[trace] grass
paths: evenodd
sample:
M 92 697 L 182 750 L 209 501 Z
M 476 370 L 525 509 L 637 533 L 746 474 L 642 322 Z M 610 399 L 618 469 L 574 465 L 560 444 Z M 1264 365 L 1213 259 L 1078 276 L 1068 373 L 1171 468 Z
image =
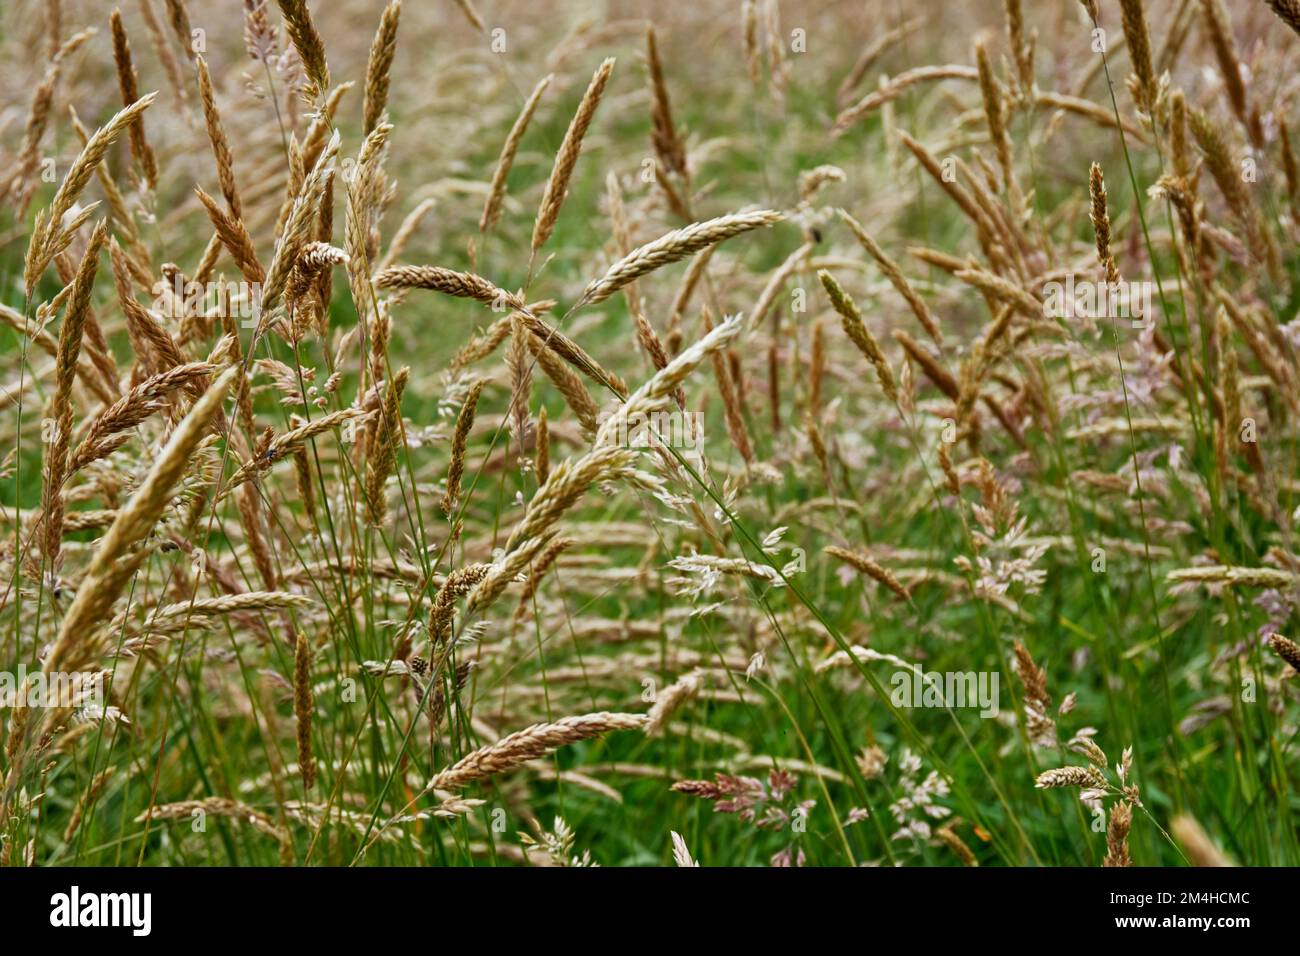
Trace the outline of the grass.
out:
M 288 4 L 246 10 L 246 32 L 189 9 L 204 49 L 127 9 L 117 37 L 74 4 L 57 20 L 7 15 L 8 113 L 0 220 L 5 404 L 3 674 L 108 670 L 103 705 L 1 710 L 0 858 L 7 865 L 1186 865 L 1296 865 L 1296 673 L 1284 658 L 1295 612 L 1296 228 L 1300 194 L 1278 123 L 1295 119 L 1288 11 L 1135 0 L 1099 12 L 1111 44 L 1098 70 L 1087 6 L 942 8 L 883 48 L 846 104 L 835 93 L 866 45 L 904 20 L 890 4 L 670 4 L 645 20 L 588 24 L 510 4 L 482 5 L 483 32 L 454 7 L 390 6 L 391 61 L 349 24 L 381 21 L 384 3 Z M 1103 283 L 1108 271 L 1150 288 L 1157 315 L 1053 316 L 1042 306 L 1050 280 Z M 141 133 L 122 130 L 89 183 L 61 187 L 80 149 L 67 106 L 94 132 L 131 98 L 157 89 L 142 126 L 160 178 L 145 185 Z M 257 300 L 173 312 L 153 285 L 167 262 L 201 285 L 257 280 Z M 971 701 L 900 696 L 914 670 L 998 678 L 998 715 L 983 720 Z M 495 227 L 478 228 L 504 138 L 539 79 L 554 74 L 512 156 Z M 927 64 L 956 64 L 956 78 L 915 84 L 882 107 L 835 116 L 888 78 Z M 1161 52 L 1185 15 L 1193 19 L 1152 92 L 1127 83 L 1131 50 Z M 60 483 L 49 481 L 89 435 L 113 440 Z M 210 69 L 219 121 L 204 123 L 192 52 Z M 687 225 L 770 208 L 701 242 Z M 1091 164 L 1104 178 L 1103 227 L 1089 221 Z M 803 246 L 766 310 L 746 321 L 774 274 Z M 664 447 L 620 447 L 646 415 Z M 970 81 L 977 32 L 989 55 L 991 85 Z M 1246 76 L 1244 113 L 1221 85 L 1233 65 Z M 653 25 L 664 87 L 647 77 L 646 27 Z M 1078 96 L 1088 111 L 1045 108 L 1041 90 Z M 430 198 L 434 207 L 394 248 L 402 217 Z M 223 215 L 238 228 L 205 260 L 204 249 Z M 99 218 L 118 249 L 84 252 Z M 546 408 L 548 476 L 538 475 L 540 409 Z M 363 98 L 392 125 L 365 136 Z M 583 92 L 604 58 L 616 58 L 607 86 Z M 84 303 L 68 293 L 79 268 L 91 290 Z M 330 90 L 351 81 L 333 114 L 321 112 Z M 54 228 L 39 214 L 59 203 L 72 211 Z M 156 377 L 198 362 L 179 387 Z

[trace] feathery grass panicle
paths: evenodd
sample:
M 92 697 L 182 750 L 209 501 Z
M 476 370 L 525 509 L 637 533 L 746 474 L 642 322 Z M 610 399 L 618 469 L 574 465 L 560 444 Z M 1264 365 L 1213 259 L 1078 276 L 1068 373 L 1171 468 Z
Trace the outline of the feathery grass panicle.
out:
M 195 61 L 200 97 L 208 136 L 216 162 L 218 178 L 231 218 L 238 220 L 242 217 L 242 204 L 234 173 L 234 159 L 216 102 L 208 66 L 204 57 L 198 56 Z
M 1185 96 L 1181 89 L 1175 89 L 1170 98 L 1170 119 L 1169 130 L 1170 154 L 1175 175 L 1184 178 L 1189 176 L 1192 166 L 1187 139 L 1187 109 Z
M 519 146 L 544 93 L 554 77 L 549 73 L 536 84 L 511 128 L 504 142 L 494 170 L 479 223 L 480 232 L 486 233 L 494 229 L 500 217 L 507 189 L 507 182 Z
M 130 107 L 139 99 L 138 80 L 134 66 L 127 36 L 121 18 L 120 10 L 115 8 L 110 15 L 110 22 L 119 89 L 124 107 Z M 128 134 L 132 154 L 142 173 L 148 189 L 153 190 L 157 187 L 158 169 L 155 155 L 146 138 L 143 117 L 138 113 L 132 120 L 128 128 Z
M 1294 216 L 1300 220 L 1300 165 L 1292 146 L 1288 125 L 1284 119 L 1279 119 L 1278 128 L 1278 136 L 1287 188 L 1287 194 L 1291 204 Z
M 323 42 L 316 28 L 306 0 L 277 0 L 286 25 L 289 40 L 297 51 L 309 81 L 308 85 L 304 91 L 310 101 L 322 96 L 330 87 L 330 77 Z
M 189 59 L 193 60 L 196 56 L 193 29 L 184 0 L 164 0 L 168 15 L 168 20 L 179 43 Z M 267 1 L 261 0 L 263 4 Z
M 1134 75 L 1134 80 L 1131 87 L 1136 102 L 1142 112 L 1152 114 L 1156 106 L 1157 82 L 1152 57 L 1152 51 L 1145 13 L 1142 0 L 1120 0 L 1122 25 Z
M 696 669 L 685 674 L 657 693 L 652 706 L 646 716 L 646 721 L 642 729 L 647 737 L 659 737 L 664 734 L 668 721 L 679 708 L 698 693 L 703 686 L 707 671 Z
M 146 477 L 126 504 L 120 508 L 112 525 L 98 544 L 91 562 L 61 623 L 57 636 L 44 664 L 47 673 L 63 667 L 72 670 L 92 657 L 93 649 L 86 644 L 86 637 L 116 601 L 126 583 L 148 553 L 143 551 L 131 553 L 131 548 L 148 534 L 171 499 L 175 484 L 190 466 L 193 454 L 205 436 L 239 370 L 231 367 L 216 379 L 176 428 Z
M 222 210 L 215 200 L 200 187 L 194 186 L 195 194 L 206 211 L 216 233 L 246 280 L 251 283 L 260 284 L 265 280 L 265 272 L 260 262 L 251 237 L 240 217 Z
M 652 119 L 651 141 L 658 161 L 667 169 L 678 176 L 685 176 L 687 172 L 687 160 L 685 143 L 678 131 L 673 118 L 667 87 L 658 53 L 656 37 L 653 24 L 648 24 L 646 30 L 646 59 L 651 83 Z
M 363 133 L 368 136 L 384 119 L 389 95 L 391 69 L 396 50 L 396 42 L 401 10 L 401 0 L 392 0 L 384 9 L 369 54 L 364 92 L 364 108 Z
M 824 548 L 824 552 L 842 561 L 886 587 L 898 597 L 911 604 L 911 598 L 907 590 L 893 573 L 866 554 L 832 545 Z
M 1205 159 L 1205 163 L 1243 233 L 1252 255 L 1267 268 L 1274 281 L 1281 280 L 1281 264 L 1277 248 L 1271 234 L 1266 228 L 1250 193 L 1242 180 L 1238 167 L 1220 131 L 1203 111 L 1195 110 L 1190 115 L 1190 126 L 1194 137 Z
M 234 473 L 224 487 L 227 492 L 268 471 L 273 465 L 316 437 L 335 428 L 353 421 L 358 422 L 373 413 L 354 407 L 341 409 L 312 420 L 298 427 L 293 428 L 275 437 L 250 460 L 243 465 Z
M 881 387 L 888 399 L 892 402 L 898 401 L 897 387 L 891 370 L 877 341 L 866 327 L 858 307 L 827 270 L 819 270 L 818 276 L 835 310 L 841 317 L 845 333 L 874 368 Z
M 482 393 L 487 382 L 481 377 L 469 387 L 469 392 L 460 408 L 460 414 L 456 416 L 456 428 L 451 437 L 451 462 L 447 469 L 447 488 L 442 495 L 442 513 L 449 517 L 460 497 L 460 481 L 465 472 L 465 451 L 469 445 L 469 434 L 474 426 L 474 414 L 478 407 L 478 398 Z
M 1089 185 L 1091 206 L 1090 217 L 1093 227 L 1098 258 L 1105 271 L 1107 282 L 1114 283 L 1119 282 L 1119 275 L 1111 249 L 1111 227 L 1107 204 L 1107 197 L 1104 179 L 1100 165 L 1095 162 L 1091 164 Z
M 1036 777 L 1035 786 L 1040 789 L 1059 788 L 1105 789 L 1107 785 L 1105 777 L 1095 766 L 1067 766 L 1042 772 Z
M 68 473 L 69 451 L 73 420 L 72 392 L 93 285 L 98 266 L 98 257 L 107 237 L 107 224 L 102 219 L 95 227 L 73 282 L 60 332 L 55 374 L 55 391 L 51 404 L 51 415 L 56 428 L 47 450 L 42 503 L 42 510 L 45 516 L 43 552 L 52 572 L 58 571 L 64 526 L 64 480 Z
M 393 474 L 399 448 L 403 444 L 404 434 L 401 418 L 401 398 L 410 374 L 410 367 L 402 367 L 387 384 L 384 401 L 378 420 L 374 441 L 367 445 L 367 459 L 365 494 L 366 513 L 369 523 L 376 526 L 382 524 L 387 511 L 386 487 L 388 479 Z
M 268 267 L 262 295 L 262 310 L 268 311 L 278 304 L 292 269 L 297 262 L 304 247 L 314 240 L 312 233 L 318 221 L 320 206 L 334 171 L 333 166 L 341 142 L 337 130 L 322 150 L 315 164 L 306 176 L 289 212 L 284 229 Z
M 157 93 L 152 91 L 120 111 L 92 135 L 70 167 L 47 209 L 41 210 L 33 227 L 24 263 L 23 280 L 26 293 L 30 298 L 39 278 L 54 257 L 66 247 L 71 238 L 73 223 L 65 223 L 64 218 L 79 198 L 114 141 L 156 99 Z M 83 223 L 89 211 L 84 209 L 75 224 Z
M 588 391 L 582 380 L 563 359 L 545 344 L 545 340 L 534 335 L 528 341 L 530 351 L 547 377 L 561 394 L 570 408 L 577 417 L 583 430 L 593 436 L 598 427 L 599 406 Z
M 1128 846 L 1128 837 L 1132 822 L 1132 810 L 1128 800 L 1120 800 L 1114 806 L 1111 811 L 1107 829 L 1107 853 L 1103 862 L 1103 867 L 1131 867 L 1132 861 Z
M 314 708 L 314 699 L 311 674 L 312 652 L 305 635 L 299 630 L 296 634 L 294 662 L 294 712 L 296 723 L 296 736 L 299 767 L 305 790 L 311 790 L 315 783 L 316 769 L 312 746 L 312 727 Z
M 481 32 L 486 31 L 486 26 L 480 15 L 471 0 L 455 0 L 458 6 L 464 14 L 466 18 L 474 28 Z
M 697 223 L 668 233 L 651 242 L 636 248 L 612 265 L 603 276 L 590 282 L 570 312 L 582 306 L 598 304 L 629 283 L 663 266 L 679 260 L 741 233 L 775 224 L 785 217 L 772 209 L 752 212 L 741 212 Z
M 164 398 L 178 389 L 189 389 L 205 380 L 217 367 L 203 361 L 173 367 L 145 379 L 112 404 L 101 410 L 90 423 L 79 443 L 69 458 L 65 473 L 69 475 L 91 463 L 104 458 L 130 439 L 130 431 L 165 407 Z
M 642 729 L 648 719 L 643 714 L 597 712 L 561 718 L 555 722 L 535 724 L 478 749 L 462 758 L 454 765 L 435 774 L 426 786 L 426 790 L 459 790 L 475 781 L 507 772 L 529 761 L 546 755 L 563 746 L 613 731 Z
M 445 643 L 451 632 L 456 603 L 486 577 L 493 566 L 484 563 L 467 565 L 451 572 L 437 592 L 431 609 L 428 630 L 430 638 L 436 647 Z
M 376 290 L 419 288 L 437 291 L 450 296 L 473 299 L 498 311 L 508 308 L 526 308 L 519 298 L 478 275 L 435 266 L 396 265 L 385 269 L 375 275 L 373 280 Z
M 1208 34 L 1222 75 L 1230 106 L 1247 133 L 1254 147 L 1259 150 L 1264 145 L 1262 125 L 1258 115 L 1252 113 L 1244 80 L 1242 76 L 1243 66 L 1239 58 L 1230 20 L 1221 0 L 1201 0 Z
M 744 415 L 740 384 L 731 373 L 726 357 L 720 349 L 711 353 L 710 358 L 723 404 L 725 424 L 729 438 L 746 465 L 752 465 L 755 458 L 747 424 Z M 706 332 L 712 332 L 713 326 L 707 307 L 701 314 L 702 325 Z
M 550 471 L 550 446 L 548 413 L 544 404 L 539 411 L 536 428 L 535 445 L 534 472 L 540 485 L 545 483 Z
M 755 0 L 743 0 L 741 7 L 741 15 L 742 37 L 749 78 L 752 85 L 757 88 L 761 81 L 761 57 L 758 41 L 758 15 Z
M 472 385 L 458 415 L 452 441 L 446 489 L 441 501 L 441 511 L 450 518 L 461 494 L 461 483 L 465 469 L 465 460 L 469 436 L 474 423 L 478 402 L 486 383 L 485 379 L 478 379 Z
M 546 243 L 553 231 L 581 150 L 584 139 L 614 67 L 615 60 L 607 57 L 597 69 L 566 132 L 555 159 L 536 217 L 531 242 L 532 256 Z
M 527 461 L 526 448 L 531 419 L 531 398 L 533 387 L 532 371 L 534 364 L 529 360 L 527 344 L 531 334 L 516 313 L 511 316 L 512 323 L 510 341 L 506 354 L 506 366 L 511 380 L 509 428 L 517 443 L 519 465 L 523 467 Z
M 1014 177 L 1011 140 L 1007 129 L 1007 116 L 1000 85 L 993 73 L 985 41 L 979 38 L 975 44 L 978 78 L 984 109 L 986 121 L 1002 174 L 1004 187 L 1010 190 Z
M 831 137 L 839 137 L 872 113 L 896 99 L 909 89 L 923 83 L 956 79 L 971 81 L 979 81 L 978 69 L 962 65 L 948 64 L 936 66 L 921 66 L 906 71 L 890 79 L 882 87 L 869 93 L 856 103 L 842 110 L 836 117 L 831 128 Z
M 1020 285 L 1012 280 L 983 269 L 969 268 L 955 272 L 955 277 L 969 284 L 994 301 L 1013 306 L 1024 316 L 1031 319 L 1043 318 L 1044 310 L 1042 303 Z
M 836 97 L 836 105 L 841 111 L 848 106 L 854 92 L 866 77 L 871 67 L 892 47 L 917 31 L 924 25 L 924 18 L 916 17 L 902 23 L 898 26 L 874 36 L 871 43 L 864 49 L 837 88 Z
M 1291 666 L 1293 670 L 1300 672 L 1300 645 L 1290 639 L 1275 633 L 1269 636 L 1269 644 L 1276 655 Z

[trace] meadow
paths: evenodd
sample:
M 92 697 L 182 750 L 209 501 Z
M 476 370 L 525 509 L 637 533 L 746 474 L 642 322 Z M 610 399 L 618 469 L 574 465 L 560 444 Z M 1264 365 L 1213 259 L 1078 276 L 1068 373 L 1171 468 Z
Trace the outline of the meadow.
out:
M 0 15 L 0 861 L 19 866 L 1298 866 L 1297 800 L 1300 384 L 1300 4 L 1295 0 L 826 0 L 525 3 L 514 0 L 120 0 L 12 0 Z

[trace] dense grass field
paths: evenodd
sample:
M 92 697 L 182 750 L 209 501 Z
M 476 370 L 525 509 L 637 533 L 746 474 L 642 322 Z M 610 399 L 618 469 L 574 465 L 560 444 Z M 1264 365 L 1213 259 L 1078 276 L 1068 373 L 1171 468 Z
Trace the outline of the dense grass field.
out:
M 13 0 L 0 13 L 0 432 L 0 860 L 4 865 L 953 866 L 1300 865 L 1297 667 L 1300 374 L 1300 112 L 1300 6 L 1293 0 L 587 2 L 151 0 Z

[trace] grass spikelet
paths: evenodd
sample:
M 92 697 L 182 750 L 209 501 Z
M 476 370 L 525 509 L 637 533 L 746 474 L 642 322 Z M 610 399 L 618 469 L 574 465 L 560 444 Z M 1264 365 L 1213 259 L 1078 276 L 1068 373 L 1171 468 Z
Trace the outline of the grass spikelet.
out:
M 461 483 L 465 468 L 465 458 L 469 436 L 473 426 L 478 402 L 485 384 L 485 380 L 479 379 L 471 387 L 458 415 L 452 440 L 447 485 L 441 503 L 441 511 L 450 518 L 461 493 Z
M 1276 655 L 1300 673 L 1300 645 L 1290 639 L 1276 633 L 1269 636 L 1269 645 Z
M 1128 801 L 1122 800 L 1117 802 L 1111 811 L 1107 829 L 1107 853 L 1103 862 L 1103 867 L 1128 867 L 1133 865 L 1128 846 L 1128 838 L 1132 820 L 1132 810 Z
M 456 603 L 486 577 L 491 568 L 489 564 L 471 564 L 458 569 L 450 573 L 436 595 L 431 609 L 428 628 L 430 637 L 436 647 L 444 644 L 450 635 Z
M 541 99 L 553 78 L 549 73 L 536 84 L 511 128 L 504 142 L 494 170 L 487 197 L 479 222 L 480 232 L 486 233 L 494 229 L 499 220 L 507 188 L 507 182 L 518 148 Z
M 1090 198 L 1091 204 L 1090 217 L 1093 227 L 1098 259 L 1105 271 L 1107 282 L 1113 283 L 1118 282 L 1120 277 L 1111 249 L 1111 227 L 1107 204 L 1107 198 L 1103 174 L 1099 164 L 1092 163 L 1090 169 Z
M 1040 789 L 1061 788 L 1104 789 L 1107 785 L 1105 777 L 1095 766 L 1067 766 L 1062 768 L 1052 769 L 1039 774 L 1036 779 L 1035 786 Z
M 122 23 L 120 10 L 115 8 L 110 15 L 114 55 L 120 92 L 124 107 L 129 107 L 139 100 L 138 82 L 125 29 Z M 153 190 L 157 187 L 158 171 L 156 158 L 146 138 L 143 117 L 138 113 L 132 120 L 128 128 L 129 140 L 132 154 L 142 173 L 148 189 Z
M 596 71 L 565 134 L 546 185 L 536 217 L 531 242 L 531 253 L 534 257 L 553 232 L 586 134 L 614 67 L 614 60 L 610 58 L 603 61 Z
M 307 640 L 302 632 L 297 632 L 295 643 L 294 670 L 294 709 L 299 770 L 306 790 L 313 789 L 316 777 L 316 768 L 312 745 L 312 725 L 314 709 L 314 700 L 311 676 L 312 653 Z
M 64 479 L 68 473 L 69 451 L 73 419 L 72 392 L 92 288 L 98 265 L 98 257 L 107 237 L 107 224 L 102 220 L 95 228 L 74 280 L 60 332 L 55 374 L 55 393 L 51 403 L 51 415 L 55 424 L 55 432 L 48 447 L 42 503 L 45 518 L 43 551 L 52 571 L 57 573 L 64 527 Z
M 1232 109 L 1256 148 L 1263 147 L 1263 131 L 1257 116 L 1251 114 L 1245 83 L 1242 77 L 1243 66 L 1238 56 L 1229 18 L 1220 0 L 1201 0 L 1201 6 L 1205 16 L 1206 27 L 1220 70 Z
M 402 367 L 387 384 L 384 401 L 377 425 L 374 441 L 367 445 L 368 460 L 366 474 L 365 496 L 367 519 L 372 525 L 382 524 L 387 511 L 386 488 L 387 481 L 394 471 L 399 447 L 403 443 L 404 433 L 401 420 L 401 398 L 410 374 L 410 367 Z
M 654 25 L 648 25 L 646 32 L 646 56 L 651 86 L 652 110 L 652 124 L 651 139 L 657 159 L 666 169 L 679 176 L 687 175 L 687 161 L 685 144 L 674 123 L 667 87 L 658 53 Z
M 130 549 L 149 532 L 170 500 L 174 486 L 189 465 L 192 454 L 206 434 L 238 372 L 238 368 L 230 368 L 216 379 L 176 428 L 145 479 L 128 502 L 120 509 L 114 522 L 97 546 L 93 559 L 61 624 L 56 640 L 45 661 L 47 673 L 66 665 L 70 670 L 89 656 L 83 642 L 95 622 L 103 617 L 147 553 L 130 554 Z
M 897 387 L 891 370 L 878 343 L 866 327 L 858 308 L 829 272 L 820 270 L 818 276 L 835 310 L 841 317 L 845 333 L 873 366 L 882 389 L 889 400 L 894 403 L 898 398 Z
M 78 200 L 114 141 L 125 130 L 152 104 L 158 94 L 148 93 L 117 113 L 111 120 L 92 135 L 70 167 L 47 209 L 42 211 L 33 229 L 24 263 L 23 279 L 26 292 L 31 297 L 37 280 L 70 237 L 63 221 L 64 217 Z
M 287 28 L 288 36 L 298 54 L 310 83 L 304 92 L 310 101 L 322 95 L 330 88 L 330 77 L 323 42 L 315 26 L 306 0 L 277 0 Z
M 293 428 L 275 437 L 251 460 L 240 467 L 225 485 L 228 492 L 270 469 L 273 465 L 316 437 L 344 424 L 365 417 L 370 413 L 358 408 L 345 408 L 312 420 L 304 425 Z
M 827 546 L 823 550 L 828 554 L 840 560 L 886 587 L 898 597 L 911 604 L 911 599 L 907 590 L 893 573 L 866 554 L 837 546 Z
M 550 447 L 548 414 L 544 404 L 539 411 L 536 429 L 535 446 L 534 471 L 539 484 L 544 484 L 550 474 Z
M 233 156 L 215 99 L 215 95 L 206 61 L 200 56 L 195 60 L 201 104 L 204 115 L 206 128 L 216 163 L 219 183 L 232 219 L 240 220 L 242 216 L 242 205 L 235 177 Z
M 635 730 L 643 728 L 647 720 L 646 715 L 623 713 L 598 712 L 562 718 L 556 722 L 535 724 L 472 752 L 450 767 L 434 775 L 427 785 L 426 790 L 459 790 L 475 781 L 507 772 L 529 761 L 548 754 L 563 746 L 618 730 Z
M 1152 57 L 1152 51 L 1145 13 L 1142 0 L 1120 0 L 1123 30 L 1134 75 L 1132 90 L 1136 102 L 1140 110 L 1151 115 L 1156 107 L 1157 83 Z
M 396 42 L 401 10 L 401 0 L 393 0 L 384 9 L 369 54 L 364 92 L 364 112 L 363 133 L 368 136 L 384 119 L 389 95 L 391 69 L 396 50 Z

